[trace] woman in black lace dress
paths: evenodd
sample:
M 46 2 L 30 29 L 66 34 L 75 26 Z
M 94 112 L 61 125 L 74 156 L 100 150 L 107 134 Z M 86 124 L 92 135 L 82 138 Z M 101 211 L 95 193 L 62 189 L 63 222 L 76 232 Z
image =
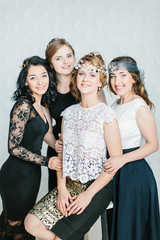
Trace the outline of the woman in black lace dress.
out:
M 52 71 L 44 59 L 34 56 L 33 57 L 26 59 L 23 64 L 17 82 L 17 89 L 14 93 L 13 97 L 16 102 L 11 110 L 10 119 L 8 149 L 10 154 L 7 160 L 3 165 L 0 172 L 0 190 L 3 206 L 3 211 L 0 218 L 0 239 L 12 239 L 17 240 L 30 238 L 24 229 L 23 220 L 36 201 L 39 189 L 41 177 L 41 166 L 48 166 L 50 169 L 61 170 L 61 160 L 57 157 L 45 157 L 41 155 L 42 144 L 43 140 L 52 147 L 55 145 L 55 139 L 52 133 L 51 123 L 48 112 L 41 104 L 42 100 L 50 104 L 54 97 L 55 93 L 54 88 L 55 90 Z

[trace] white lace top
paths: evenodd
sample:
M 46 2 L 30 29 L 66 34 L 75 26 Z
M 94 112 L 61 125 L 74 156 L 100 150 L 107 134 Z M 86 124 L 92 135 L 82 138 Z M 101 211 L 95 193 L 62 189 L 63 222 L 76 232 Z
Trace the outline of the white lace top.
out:
M 116 100 L 112 106 L 113 110 L 116 112 L 116 116 L 117 116 L 120 129 L 121 136 L 122 142 L 122 147 L 123 149 L 127 149 L 137 147 L 139 147 L 141 143 L 143 137 L 137 124 L 136 117 L 136 113 L 140 106 L 148 106 L 143 99 L 139 98 L 137 98 L 125 104 L 117 104 L 117 102 Z
M 115 114 L 113 110 L 104 103 L 100 103 L 90 108 L 82 108 L 80 104 L 76 104 L 71 106 L 64 111 L 60 114 L 64 117 L 63 134 L 63 177 L 68 176 L 73 180 L 79 180 L 83 183 L 97 178 L 102 171 L 104 162 L 106 161 L 106 143 L 105 143 L 103 126 L 104 122 L 108 123 L 115 118 Z

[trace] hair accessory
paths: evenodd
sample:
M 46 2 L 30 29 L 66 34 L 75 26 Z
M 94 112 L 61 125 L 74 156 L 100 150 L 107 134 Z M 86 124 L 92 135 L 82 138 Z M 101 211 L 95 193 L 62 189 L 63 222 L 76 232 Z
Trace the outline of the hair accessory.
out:
M 47 49 L 52 43 L 52 42 L 60 40 L 63 40 L 64 45 L 65 44 L 69 43 L 64 39 L 56 38 L 54 38 L 51 40 L 50 41 L 47 45 Z
M 80 68 L 84 67 L 88 68 L 89 67 L 91 71 L 95 71 L 94 70 L 97 72 L 103 72 L 101 73 L 106 74 L 106 67 L 104 64 L 101 68 L 101 65 L 100 67 L 96 64 L 95 63 L 87 64 L 89 62 L 85 61 L 82 61 L 84 60 L 80 59 L 78 64 L 73 68 L 76 69 L 82 69 Z
M 115 71 L 119 70 L 120 69 L 124 69 L 128 71 L 135 72 L 135 71 L 139 71 L 139 70 L 136 64 L 134 63 L 133 63 L 126 61 L 117 61 L 115 62 L 111 62 L 108 66 L 108 72 L 109 74 L 114 72 Z
M 29 61 L 26 61 L 25 64 L 24 62 L 20 68 L 22 69 L 26 67 L 28 65 Z
M 145 83 L 145 72 L 142 68 L 140 71 L 139 69 L 140 75 L 140 77 L 144 85 Z

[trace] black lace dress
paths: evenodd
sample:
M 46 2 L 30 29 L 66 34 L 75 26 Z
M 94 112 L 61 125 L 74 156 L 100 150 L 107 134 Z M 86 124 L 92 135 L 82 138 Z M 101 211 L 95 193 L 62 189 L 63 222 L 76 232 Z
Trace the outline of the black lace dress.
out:
M 6 236 L 13 235 L 18 233 L 21 234 L 24 232 L 23 221 L 25 217 L 29 211 L 35 204 L 39 189 L 41 177 L 41 165 L 48 166 L 49 157 L 45 157 L 41 156 L 41 151 L 43 139 L 49 128 L 48 122 L 43 120 L 38 113 L 31 103 L 26 99 L 21 98 L 14 105 L 10 115 L 10 123 L 9 134 L 8 147 L 10 155 L 7 160 L 3 165 L 0 171 L 0 192 L 2 200 L 3 207 L 3 211 L 0 218 L 0 235 Z M 8 224 L 9 222 L 12 223 L 20 220 L 22 224 L 17 223 L 16 227 L 14 224 Z

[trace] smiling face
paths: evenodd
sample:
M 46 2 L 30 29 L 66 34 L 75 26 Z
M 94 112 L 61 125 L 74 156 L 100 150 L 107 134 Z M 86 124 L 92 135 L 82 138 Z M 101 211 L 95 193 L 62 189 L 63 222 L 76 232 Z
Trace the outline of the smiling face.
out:
M 46 93 L 47 90 L 49 85 L 49 78 L 47 70 L 42 66 L 40 65 L 37 66 L 31 65 L 28 70 L 28 72 L 26 81 L 25 85 L 26 84 L 32 92 L 34 97 L 41 96 Z
M 115 93 L 121 97 L 130 96 L 128 95 L 134 94 L 133 87 L 134 82 L 135 84 L 135 80 L 133 79 L 131 73 L 124 69 L 120 69 L 116 71 L 113 71 L 110 75 L 110 81 L 112 88 Z
M 72 51 L 68 46 L 64 45 L 52 56 L 51 60 L 51 64 L 54 69 L 55 70 L 57 74 L 67 75 L 71 74 L 72 71 L 74 66 L 75 60 L 74 56 Z
M 83 65 L 82 64 L 81 69 L 78 70 L 77 79 L 77 87 L 81 93 L 81 95 L 84 94 L 93 94 L 91 93 L 97 94 L 98 88 L 99 87 L 103 86 L 102 85 L 100 78 L 100 73 L 96 71 L 96 68 L 88 63 L 86 61 L 85 65 Z

